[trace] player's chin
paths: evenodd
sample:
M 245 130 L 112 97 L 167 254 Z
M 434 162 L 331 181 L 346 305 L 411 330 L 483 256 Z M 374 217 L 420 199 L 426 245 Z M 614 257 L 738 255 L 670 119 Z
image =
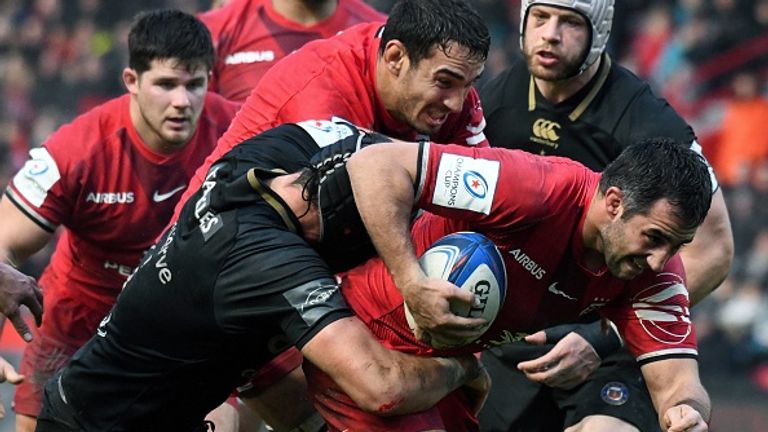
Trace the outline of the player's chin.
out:
M 170 130 L 165 133 L 163 138 L 169 145 L 174 146 L 182 146 L 188 142 L 192 134 L 191 130 L 183 129 L 176 129 L 174 130 Z

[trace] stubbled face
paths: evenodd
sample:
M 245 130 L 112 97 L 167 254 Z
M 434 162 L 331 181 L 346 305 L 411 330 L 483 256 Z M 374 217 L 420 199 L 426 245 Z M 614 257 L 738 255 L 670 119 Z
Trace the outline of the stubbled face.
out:
M 653 204 L 647 215 L 637 214 L 625 220 L 618 216 L 609 224 L 600 229 L 603 245 L 603 251 L 605 262 L 611 274 L 620 279 L 627 280 L 633 279 L 646 270 L 661 271 L 669 260 L 676 254 L 682 245 L 688 243 L 693 239 L 696 229 L 683 228 L 674 214 L 672 205 L 666 200 L 662 199 Z
M 209 71 L 203 66 L 192 69 L 179 65 L 175 59 L 152 60 L 149 69 L 138 76 L 132 69 L 126 69 L 124 76 L 127 86 L 135 101 L 131 110 L 137 114 L 133 118 L 137 131 L 147 145 L 157 151 L 171 151 L 182 147 L 190 140 L 196 129 L 198 120 L 203 108 L 208 81 Z
M 525 34 L 523 40 L 523 53 L 529 69 L 534 77 L 547 81 L 558 81 L 567 79 L 576 75 L 587 53 L 590 42 L 590 25 L 584 16 L 572 10 L 549 6 L 532 6 L 529 10 L 525 26 Z
M 393 107 L 387 107 L 393 117 L 409 125 L 420 133 L 429 135 L 437 132 L 445 122 L 449 114 L 460 112 L 472 85 L 483 71 L 485 63 L 466 60 L 469 51 L 466 47 L 456 44 L 450 44 L 446 51 L 437 48 L 433 49 L 431 56 L 425 58 L 415 65 L 406 60 L 400 75 L 389 90 L 395 95 Z

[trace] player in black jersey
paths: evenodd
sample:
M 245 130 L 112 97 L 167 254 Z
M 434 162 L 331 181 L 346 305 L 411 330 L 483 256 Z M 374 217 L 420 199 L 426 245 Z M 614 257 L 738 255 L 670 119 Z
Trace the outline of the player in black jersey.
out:
M 110 314 L 102 321 L 97 333 L 46 386 L 43 410 L 38 421 L 37 431 L 204 431 L 203 417 L 263 365 L 290 346 L 296 345 L 306 358 L 331 375 L 358 404 L 383 415 L 417 411 L 433 405 L 446 394 L 480 374 L 474 357 L 451 359 L 418 358 L 383 348 L 353 314 L 342 298 L 331 269 L 310 244 L 320 240 L 340 243 L 348 233 L 324 229 L 328 222 L 341 223 L 346 215 L 332 211 L 336 199 L 331 172 L 320 166 L 289 175 L 260 167 L 274 168 L 271 159 L 302 160 L 290 156 L 316 152 L 322 144 L 342 138 L 356 143 L 380 139 L 351 127 L 322 121 L 279 126 L 243 143 L 211 167 L 202 186 L 185 205 L 178 221 L 165 232 L 127 282 Z M 285 152 L 264 158 L 264 148 L 285 148 Z
M 647 138 L 664 136 L 701 151 L 694 132 L 665 101 L 654 96 L 648 85 L 624 68 L 614 63 L 605 52 L 613 17 L 614 1 L 522 0 L 521 5 L 521 46 L 524 58 L 485 86 L 480 92 L 487 123 L 485 131 L 491 145 L 522 149 L 537 154 L 569 157 L 600 171 L 629 144 Z M 480 416 L 482 431 L 658 431 L 657 418 L 635 360 L 623 349 L 612 354 L 621 344 L 613 331 L 604 332 L 600 322 L 590 325 L 561 326 L 530 336 L 527 340 L 534 345 L 515 344 L 484 354 L 483 359 L 494 381 L 488 401 Z M 732 235 L 722 195 L 714 181 L 712 208 L 692 243 L 681 251 L 686 270 L 691 303 L 695 304 L 723 281 L 729 269 L 733 253 Z

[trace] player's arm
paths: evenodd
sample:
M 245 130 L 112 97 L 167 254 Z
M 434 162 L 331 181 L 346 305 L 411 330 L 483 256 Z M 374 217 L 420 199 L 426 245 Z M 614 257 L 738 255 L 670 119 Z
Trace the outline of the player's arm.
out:
M 710 399 L 699 378 L 697 360 L 690 358 L 669 358 L 648 363 L 641 366 L 641 370 L 659 417 L 660 423 L 664 431 L 683 431 L 700 432 L 707 431 L 711 410 Z
M 23 263 L 34 253 L 40 250 L 50 239 L 52 234 L 39 226 L 29 218 L 11 202 L 8 197 L 1 197 L 0 202 L 0 256 L 0 313 L 9 318 L 20 335 L 27 341 L 31 340 L 32 336 L 31 332 L 19 313 L 20 305 L 26 305 L 34 315 L 37 324 L 41 324 L 42 314 L 42 294 L 34 279 L 22 273 L 15 268 Z
M 703 223 L 698 229 L 694 238 L 693 242 L 681 249 L 680 254 L 683 260 L 690 297 L 691 305 L 695 305 L 721 284 L 725 279 L 730 269 L 734 254 L 734 247 L 732 231 L 725 203 L 721 189 L 718 189 L 713 195 L 711 207 Z
M 416 336 L 425 340 L 425 331 L 449 341 L 453 338 L 465 339 L 477 335 L 477 329 L 486 322 L 480 318 L 466 318 L 453 315 L 448 304 L 452 301 L 471 303 L 474 299 L 472 294 L 440 279 L 428 279 L 418 264 L 410 233 L 410 215 L 415 202 L 414 184 L 417 177 L 420 146 L 414 143 L 397 141 L 386 145 L 369 146 L 354 154 L 350 159 L 347 166 L 358 210 L 379 255 L 385 263 L 411 311 L 417 324 Z
M 480 369 L 476 358 L 470 355 L 458 358 L 418 357 L 387 349 L 377 341 L 361 321 L 355 317 L 347 317 L 335 321 L 318 332 L 301 350 L 303 355 L 326 373 L 364 410 L 381 415 L 396 415 L 424 410 L 434 405 L 453 390 L 479 377 Z

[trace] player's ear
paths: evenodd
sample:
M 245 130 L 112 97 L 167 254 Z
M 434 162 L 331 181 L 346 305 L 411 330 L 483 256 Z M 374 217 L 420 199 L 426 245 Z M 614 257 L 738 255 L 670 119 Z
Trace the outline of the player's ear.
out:
M 383 52 L 382 59 L 386 68 L 395 76 L 399 76 L 408 59 L 407 49 L 405 47 L 399 40 L 393 39 L 388 42 Z
M 126 67 L 122 73 L 122 77 L 124 84 L 129 92 L 129 93 L 134 94 L 138 93 L 138 85 L 139 77 L 138 73 L 134 69 Z
M 622 190 L 618 187 L 612 186 L 607 189 L 604 195 L 604 200 L 606 212 L 611 220 L 615 219 L 621 215 L 623 211 L 623 200 L 624 194 Z

